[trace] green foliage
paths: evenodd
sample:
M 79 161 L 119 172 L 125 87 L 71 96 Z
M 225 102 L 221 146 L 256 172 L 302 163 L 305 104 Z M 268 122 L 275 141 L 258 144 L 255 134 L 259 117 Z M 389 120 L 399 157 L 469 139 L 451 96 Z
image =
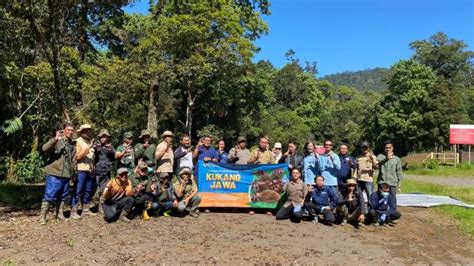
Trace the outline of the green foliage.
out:
M 368 69 L 360 71 L 350 72 L 351 71 L 335 74 L 327 75 L 321 78 L 330 82 L 336 86 L 343 86 L 352 87 L 362 91 L 379 90 L 383 90 L 387 89 L 386 81 L 390 75 L 390 70 L 385 68 L 376 68 L 372 69 Z
M 428 162 L 424 163 L 424 166 L 428 169 L 430 169 L 435 170 L 439 168 L 439 164 L 438 160 L 434 159 L 429 160 Z
M 223 131 L 218 128 L 214 125 L 208 125 L 204 127 L 197 131 L 197 136 L 200 138 L 204 138 L 202 137 L 208 136 L 212 137 L 213 141 L 216 143 L 223 138 Z
M 32 152 L 20 160 L 16 162 L 15 167 L 14 173 L 17 182 L 22 183 L 36 183 L 40 181 L 44 180 L 44 162 L 38 152 Z
M 13 118 L 8 120 L 6 120 L 2 126 L 2 130 L 7 136 L 13 134 L 17 132 L 23 128 L 23 124 L 20 118 L 16 117 Z
M 456 166 L 458 167 L 441 165 L 437 167 L 435 166 L 431 168 L 426 167 L 426 164 L 408 164 L 408 168 L 405 172 L 406 174 L 423 175 L 429 176 L 446 177 L 472 178 L 474 175 L 474 167 L 466 162 L 462 164 Z

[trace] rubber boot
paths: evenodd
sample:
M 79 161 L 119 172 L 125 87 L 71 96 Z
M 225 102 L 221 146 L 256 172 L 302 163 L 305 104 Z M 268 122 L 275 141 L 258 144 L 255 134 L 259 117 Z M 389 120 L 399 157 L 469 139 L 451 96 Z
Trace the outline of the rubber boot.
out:
M 152 206 L 151 202 L 146 202 L 145 205 L 145 207 L 143 211 L 143 219 L 146 220 L 150 220 L 150 217 L 148 213 L 148 210 L 151 209 L 151 204 Z
M 64 215 L 64 208 L 65 204 L 64 202 L 60 202 L 60 204 L 57 204 L 56 207 L 56 218 L 61 221 L 65 221 L 67 220 L 65 216 Z
M 42 201 L 42 203 L 40 213 L 40 224 L 42 225 L 46 225 L 47 223 L 47 219 L 46 221 L 47 215 L 48 211 L 49 213 L 50 203 L 47 201 Z
M 78 213 L 78 206 L 76 205 L 71 208 L 71 213 L 70 217 L 75 220 L 77 220 L 81 219 L 81 217 Z

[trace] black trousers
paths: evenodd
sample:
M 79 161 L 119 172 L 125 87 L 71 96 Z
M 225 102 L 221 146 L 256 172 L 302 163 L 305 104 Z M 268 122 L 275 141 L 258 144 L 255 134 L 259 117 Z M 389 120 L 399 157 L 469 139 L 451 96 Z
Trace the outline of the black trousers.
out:
M 374 223 L 378 222 L 378 221 L 383 214 L 386 214 L 387 216 L 385 223 L 387 223 L 391 221 L 399 219 L 401 217 L 401 213 L 400 212 L 395 210 L 387 211 L 379 211 L 372 209 L 368 212 L 367 218 L 369 223 Z
M 278 220 L 289 219 L 294 222 L 300 222 L 302 218 L 303 212 L 303 206 L 300 211 L 295 213 L 293 210 L 294 210 L 294 208 L 292 204 L 291 204 L 286 207 L 282 206 L 278 211 L 276 215 L 276 219 Z
M 134 199 L 131 197 L 124 197 L 120 199 L 112 201 L 109 200 L 104 202 L 103 206 L 104 216 L 104 220 L 108 222 L 112 222 L 117 220 L 119 217 L 122 211 L 126 212 L 128 214 L 131 210 L 132 207 L 134 203 Z
M 334 223 L 336 219 L 333 211 L 328 209 L 321 210 L 322 206 L 320 206 L 312 202 L 306 202 L 305 205 L 309 212 L 311 217 L 316 218 L 317 216 L 315 215 L 322 214 L 323 216 L 323 220 L 328 223 Z
M 392 186 L 388 187 L 390 188 L 389 192 L 392 198 L 393 202 L 395 206 L 395 211 L 397 208 L 397 200 L 396 195 L 398 188 L 397 186 Z

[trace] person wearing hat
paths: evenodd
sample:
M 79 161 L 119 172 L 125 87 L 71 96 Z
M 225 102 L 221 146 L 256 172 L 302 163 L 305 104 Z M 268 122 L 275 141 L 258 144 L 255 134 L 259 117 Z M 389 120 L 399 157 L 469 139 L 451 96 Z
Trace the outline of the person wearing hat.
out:
M 274 146 L 272 150 L 272 154 L 275 159 L 275 162 L 279 162 L 283 155 L 282 150 L 282 143 L 278 142 L 275 142 Z
M 188 168 L 183 168 L 180 172 L 177 180 L 174 185 L 174 189 L 177 201 L 177 211 L 179 216 L 184 216 L 188 212 L 190 216 L 195 217 L 195 218 L 199 217 L 198 209 L 201 199 L 198 195 L 198 190 L 196 182 L 192 174 L 192 170 Z
M 158 215 L 169 216 L 172 208 L 178 208 L 178 201 L 175 195 L 174 187 L 171 181 L 171 176 L 166 174 L 162 174 L 159 179 L 156 185 L 156 191 L 154 194 L 154 198 L 151 210 L 154 215 Z
M 156 145 L 152 143 L 151 139 L 151 135 L 148 130 L 144 129 L 141 133 L 139 137 L 142 141 L 134 146 L 135 154 L 135 160 L 138 161 L 139 159 L 143 159 L 143 161 L 150 165 L 154 165 L 155 163 L 155 159 Z
M 344 225 L 348 222 L 360 226 L 364 225 L 366 209 L 364 201 L 363 195 L 358 188 L 356 180 L 352 179 L 348 179 L 345 184 L 345 188 L 341 191 L 337 209 L 336 210 L 337 213 L 342 219 L 341 225 Z
M 369 223 L 373 224 L 377 226 L 382 225 L 395 225 L 397 220 L 401 217 L 401 212 L 397 211 L 395 203 L 390 192 L 390 185 L 386 183 L 379 183 L 378 191 L 372 193 L 369 199 L 370 204 L 370 208 L 367 216 Z
M 174 155 L 172 147 L 173 143 L 174 135 L 172 132 L 167 130 L 161 135 L 162 141 L 157 147 L 155 152 L 156 166 L 156 172 L 166 174 L 173 174 Z
M 368 142 L 364 140 L 361 145 L 362 154 L 356 158 L 356 163 L 355 178 L 361 191 L 365 192 L 366 198 L 364 203 L 366 206 L 370 196 L 373 192 L 374 188 L 374 172 L 378 167 L 379 162 L 371 150 Z
M 138 215 L 142 213 L 144 220 L 149 220 L 148 211 L 151 207 L 154 195 L 153 193 L 156 192 L 156 184 L 153 184 L 152 179 L 153 169 L 149 169 L 148 165 L 141 158 L 137 166 L 134 170 L 134 172 L 129 178 L 130 181 L 135 192 L 134 199 L 134 214 Z M 154 182 L 156 183 L 156 178 Z
M 247 148 L 247 142 L 245 137 L 241 136 L 240 135 L 237 139 L 237 145 L 234 147 L 229 151 L 228 162 L 243 165 L 247 164 L 250 154 L 249 150 Z
M 131 132 L 125 132 L 123 135 L 123 140 L 122 144 L 117 147 L 115 155 L 115 159 L 118 160 L 118 167 L 124 167 L 128 169 L 129 173 L 129 175 L 133 174 L 133 172 L 135 168 L 135 155 L 133 147 L 133 133 Z
M 113 162 L 115 161 L 115 150 L 111 144 L 110 139 L 111 136 L 107 129 L 101 129 L 97 137 L 99 140 L 99 142 L 94 144 L 95 156 L 95 176 L 97 187 L 96 192 L 93 198 L 93 204 L 98 206 L 99 213 L 103 213 L 102 208 L 103 198 L 101 197 L 106 185 L 110 179 L 112 175 Z
M 176 171 L 175 172 L 176 176 L 178 175 L 181 170 L 185 167 L 192 169 L 194 169 L 193 156 L 193 151 L 194 147 L 192 146 L 191 145 L 191 139 L 189 135 L 185 134 L 183 134 L 180 141 L 181 145 L 174 151 L 174 159 L 176 167 Z
M 133 196 L 135 195 L 135 191 L 132 189 L 132 185 L 128 177 L 128 169 L 124 167 L 120 167 L 117 171 L 116 177 L 111 179 L 107 184 L 104 190 L 104 202 L 103 206 L 104 216 L 104 220 L 107 222 L 113 222 L 120 218 L 124 222 L 130 222 L 129 218 L 134 202 Z
M 86 215 L 90 214 L 90 203 L 96 186 L 96 182 L 94 174 L 95 170 L 95 152 L 92 141 L 92 127 L 88 124 L 83 124 L 77 131 L 79 137 L 76 141 L 76 150 L 77 172 L 77 178 L 75 179 L 74 186 L 75 187 L 72 199 L 71 217 L 74 219 L 79 219 L 82 217 L 77 213 L 78 208 L 82 208 L 82 215 Z
M 60 220 L 65 220 L 64 211 L 65 202 L 69 194 L 69 187 L 70 179 L 75 175 L 75 152 L 76 154 L 75 141 L 73 140 L 74 126 L 70 123 L 65 123 L 62 130 L 56 131 L 56 135 L 43 145 L 42 149 L 48 157 L 47 164 L 45 168 L 46 177 L 45 178 L 46 183 L 45 190 L 41 206 L 40 219 L 40 223 L 44 226 L 47 222 L 47 217 L 50 207 L 56 206 L 55 216 Z

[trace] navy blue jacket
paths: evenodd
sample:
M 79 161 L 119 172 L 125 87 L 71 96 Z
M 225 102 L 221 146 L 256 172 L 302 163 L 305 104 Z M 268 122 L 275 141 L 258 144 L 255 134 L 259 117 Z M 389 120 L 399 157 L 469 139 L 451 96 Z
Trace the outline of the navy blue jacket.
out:
M 384 198 L 379 190 L 371 194 L 370 197 L 369 204 L 370 202 L 370 209 L 372 209 L 380 213 L 383 213 L 389 215 L 395 212 L 396 211 L 396 207 L 390 194 L 386 197 Z
M 351 168 L 356 170 L 356 167 L 357 161 L 352 157 L 348 155 L 339 155 L 339 157 L 341 164 L 341 168 L 339 171 L 338 180 L 338 184 L 341 185 L 345 184 L 346 181 L 352 177 L 351 174 Z M 352 164 L 350 166 L 348 161 L 351 161 Z
M 313 191 L 311 194 L 311 201 L 319 207 L 323 207 L 328 206 L 332 208 L 336 208 L 338 202 L 338 198 L 337 194 L 334 194 L 333 190 L 330 189 L 325 186 L 323 186 L 320 190 L 315 186 Z

